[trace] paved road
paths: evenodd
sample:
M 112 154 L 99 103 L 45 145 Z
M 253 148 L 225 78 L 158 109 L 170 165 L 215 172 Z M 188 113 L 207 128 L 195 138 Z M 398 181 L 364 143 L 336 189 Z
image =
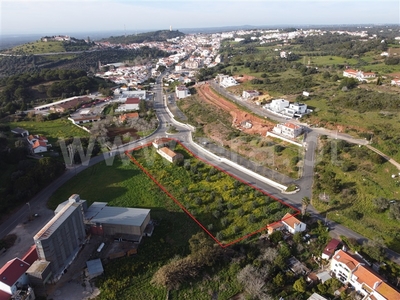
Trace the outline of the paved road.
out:
M 115 148 L 110 152 L 90 159 L 86 165 L 81 165 L 68 170 L 58 179 L 54 183 L 43 190 L 29 202 L 33 205 L 40 206 L 45 206 L 49 198 L 55 191 L 76 174 L 97 163 L 106 159 L 128 150 L 141 143 L 146 143 L 160 136 L 167 136 L 168 124 L 174 123 L 179 132 L 177 136 L 187 148 L 199 157 L 211 163 L 243 180 L 299 209 L 301 206 L 301 199 L 306 196 L 311 197 L 311 191 L 313 176 L 313 172 L 315 149 L 318 135 L 318 131 L 308 130 L 307 136 L 305 141 L 307 144 L 303 174 L 302 178 L 297 181 L 301 188 L 300 192 L 290 195 L 281 193 L 281 191 L 259 180 L 236 168 L 222 162 L 199 147 L 194 146 L 191 137 L 191 132 L 187 125 L 180 125 L 171 118 L 165 108 L 161 84 L 161 79 L 159 78 L 155 87 L 156 96 L 154 102 L 154 107 L 160 121 L 160 126 L 152 136 Z M 7 234 L 20 223 L 29 212 L 28 205 L 25 205 L 0 226 L 0 239 Z M 367 240 L 362 236 L 345 227 L 328 220 L 332 233 L 338 236 L 343 235 L 355 238 L 360 241 Z M 325 220 L 326 216 L 320 214 L 311 206 L 307 209 L 313 216 L 321 220 Z M 400 255 L 394 252 L 389 250 L 388 253 L 393 260 L 400 264 Z M 43 219 L 40 222 L 43 226 L 48 220 Z M 28 243 L 25 250 L 27 250 L 32 243 Z

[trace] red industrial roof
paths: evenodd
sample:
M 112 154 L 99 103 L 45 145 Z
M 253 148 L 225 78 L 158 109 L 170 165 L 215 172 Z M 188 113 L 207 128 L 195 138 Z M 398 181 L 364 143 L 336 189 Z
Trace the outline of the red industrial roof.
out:
M 29 249 L 28 251 L 22 258 L 23 261 L 31 265 L 34 264 L 32 263 L 38 259 L 38 255 L 36 249 L 36 245 L 32 245 Z
M 14 285 L 17 280 L 27 271 L 30 265 L 27 263 L 18 258 L 14 258 L 14 259 L 7 262 L 0 270 L 0 281 L 8 286 L 10 286 Z
M 324 254 L 330 257 L 332 256 L 338 247 L 341 242 L 340 241 L 336 239 L 332 239 L 327 245 L 323 251 Z
M 1 290 L 0 291 L 0 300 L 7 300 L 11 299 L 11 295 Z

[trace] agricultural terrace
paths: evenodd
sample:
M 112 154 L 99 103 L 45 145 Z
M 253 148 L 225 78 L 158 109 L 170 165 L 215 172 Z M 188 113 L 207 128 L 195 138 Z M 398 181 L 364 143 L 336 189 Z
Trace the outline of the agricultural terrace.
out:
M 266 229 L 267 225 L 281 219 L 288 212 L 296 215 L 299 211 L 285 204 L 279 200 L 232 176 L 224 171 L 206 163 L 195 157 L 191 152 L 178 142 L 171 140 L 169 147 L 177 153 L 183 154 L 184 160 L 180 163 L 171 163 L 161 157 L 151 143 L 126 152 L 133 162 L 137 165 L 185 212 L 222 247 L 226 247 L 242 240 Z

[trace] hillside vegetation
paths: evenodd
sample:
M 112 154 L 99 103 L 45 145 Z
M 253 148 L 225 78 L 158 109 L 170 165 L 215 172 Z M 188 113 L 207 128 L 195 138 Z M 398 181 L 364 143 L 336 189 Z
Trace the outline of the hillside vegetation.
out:
M 114 36 L 100 40 L 102 42 L 107 41 L 113 44 L 129 44 L 133 43 L 152 42 L 156 42 L 154 41 L 160 42 L 165 41 L 168 39 L 176 38 L 177 37 L 184 36 L 185 34 L 177 30 L 173 31 L 165 30 L 161 30 L 157 31 L 144 33 L 140 33 L 135 35 L 118 36 L 114 37 Z

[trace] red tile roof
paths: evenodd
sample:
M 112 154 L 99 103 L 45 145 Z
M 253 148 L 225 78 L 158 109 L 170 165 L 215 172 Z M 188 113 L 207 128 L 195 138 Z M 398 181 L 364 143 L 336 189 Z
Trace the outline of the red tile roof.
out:
M 377 288 L 376 290 L 379 294 L 383 296 L 387 299 L 400 299 L 400 292 L 395 289 L 386 283 L 384 282 L 382 282 Z
M 154 140 L 153 143 L 158 145 L 167 143 L 172 139 L 166 138 L 158 138 Z
M 43 141 L 39 140 L 37 140 L 33 145 L 33 149 L 37 148 L 41 146 L 43 147 L 47 147 L 47 143 Z
M 357 278 L 357 282 L 366 284 L 366 285 L 372 289 L 374 289 L 375 284 L 382 282 L 382 279 L 372 271 L 373 270 L 368 269 L 362 265 L 359 265 L 355 271 L 353 273 Z
M 299 220 L 289 213 L 286 213 L 284 217 L 282 218 L 282 222 L 286 223 L 289 226 L 294 229 L 295 226 L 294 225 L 302 222 L 299 221 Z
M 161 151 L 168 155 L 169 157 L 173 158 L 178 154 L 176 153 L 170 149 L 166 147 L 161 148 L 159 151 Z
M 284 124 L 284 126 L 292 129 L 298 129 L 301 127 L 297 125 L 289 122 L 288 122 Z
M 127 119 L 135 119 L 139 118 L 139 116 L 138 112 L 134 112 L 132 113 L 128 113 L 121 115 L 120 114 L 119 120 L 122 122 L 126 120 Z
M 140 99 L 138 98 L 127 98 L 127 99 L 125 103 L 126 104 L 138 104 L 140 103 Z
M 333 257 L 336 261 L 340 262 L 346 265 L 350 270 L 354 270 L 356 266 L 360 264 L 361 261 L 342 250 L 338 250 Z
M 17 280 L 27 271 L 30 265 L 27 263 L 18 258 L 14 258 L 14 259 L 7 262 L 0 270 L 0 281 L 8 286 L 10 286 L 14 285 Z

